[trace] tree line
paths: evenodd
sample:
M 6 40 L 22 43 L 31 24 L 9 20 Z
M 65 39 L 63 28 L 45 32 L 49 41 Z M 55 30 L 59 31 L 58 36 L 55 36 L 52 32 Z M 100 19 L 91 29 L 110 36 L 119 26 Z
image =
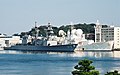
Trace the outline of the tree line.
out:
M 93 33 L 95 33 L 95 29 L 93 28 L 97 25 L 93 23 L 89 24 L 83 23 L 85 24 L 81 24 L 67 25 L 63 25 L 59 27 L 55 27 L 55 26 L 52 27 L 54 34 L 55 35 L 60 36 L 58 34 L 59 30 L 62 30 L 67 33 L 67 31 L 71 29 L 71 27 L 75 29 L 82 29 L 84 34 Z M 34 36 L 36 34 L 35 27 L 33 28 L 31 28 L 30 31 L 22 32 L 19 34 L 12 34 L 15 36 L 21 36 L 21 37 L 27 34 L 28 35 Z M 46 33 L 47 25 L 43 25 L 45 26 L 39 26 L 38 28 L 39 32 L 38 36 L 46 36 Z M 103 25 L 103 27 L 107 27 L 107 25 Z

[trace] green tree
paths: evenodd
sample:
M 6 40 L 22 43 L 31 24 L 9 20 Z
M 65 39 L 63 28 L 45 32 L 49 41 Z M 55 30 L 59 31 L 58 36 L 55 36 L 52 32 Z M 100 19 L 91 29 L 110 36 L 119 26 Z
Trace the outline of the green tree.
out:
M 120 72 L 119 74 L 117 70 L 113 71 L 115 72 L 106 72 L 108 73 L 104 75 L 120 75 Z
M 75 69 L 76 70 L 72 71 L 72 74 L 75 75 L 99 75 L 99 71 L 96 71 L 94 66 L 91 66 L 92 63 L 94 63 L 90 60 L 85 59 L 80 61 L 77 63 L 79 64 L 74 67 Z

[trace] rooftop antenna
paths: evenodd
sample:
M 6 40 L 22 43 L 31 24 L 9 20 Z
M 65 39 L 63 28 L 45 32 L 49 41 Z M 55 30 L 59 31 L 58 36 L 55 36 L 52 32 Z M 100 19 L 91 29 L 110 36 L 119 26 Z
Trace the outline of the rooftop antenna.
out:
M 96 25 L 100 25 L 99 20 L 97 20 Z

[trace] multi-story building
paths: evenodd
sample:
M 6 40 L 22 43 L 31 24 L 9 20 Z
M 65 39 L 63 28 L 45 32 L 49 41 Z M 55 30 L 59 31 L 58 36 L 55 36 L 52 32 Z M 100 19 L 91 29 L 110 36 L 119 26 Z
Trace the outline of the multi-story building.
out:
M 100 25 L 98 21 L 97 22 L 95 28 L 95 42 L 106 42 L 113 41 L 113 48 L 116 49 L 120 49 L 120 27 L 108 26 L 104 25 Z
M 116 49 L 120 49 L 120 27 L 115 27 L 114 30 L 114 48 Z

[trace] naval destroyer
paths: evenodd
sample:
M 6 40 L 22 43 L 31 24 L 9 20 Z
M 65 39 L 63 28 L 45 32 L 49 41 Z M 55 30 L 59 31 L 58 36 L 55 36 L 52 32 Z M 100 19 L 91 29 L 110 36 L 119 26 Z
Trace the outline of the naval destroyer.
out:
M 5 47 L 4 50 L 8 50 L 21 51 L 34 51 L 49 52 L 74 52 L 75 47 L 76 49 L 77 44 L 69 43 L 64 44 L 66 43 L 62 44 L 64 43 L 59 43 L 59 42 L 55 40 L 55 36 L 53 36 L 53 32 L 54 34 L 52 27 L 50 23 L 48 23 L 46 31 L 47 36 L 45 37 L 40 38 L 42 39 L 38 39 L 38 33 L 39 31 L 36 25 L 35 24 L 35 29 L 37 33 L 36 34 L 32 40 L 31 42 L 27 43 L 28 37 L 26 36 L 25 35 L 22 39 L 22 44 L 17 44 L 9 47 Z

